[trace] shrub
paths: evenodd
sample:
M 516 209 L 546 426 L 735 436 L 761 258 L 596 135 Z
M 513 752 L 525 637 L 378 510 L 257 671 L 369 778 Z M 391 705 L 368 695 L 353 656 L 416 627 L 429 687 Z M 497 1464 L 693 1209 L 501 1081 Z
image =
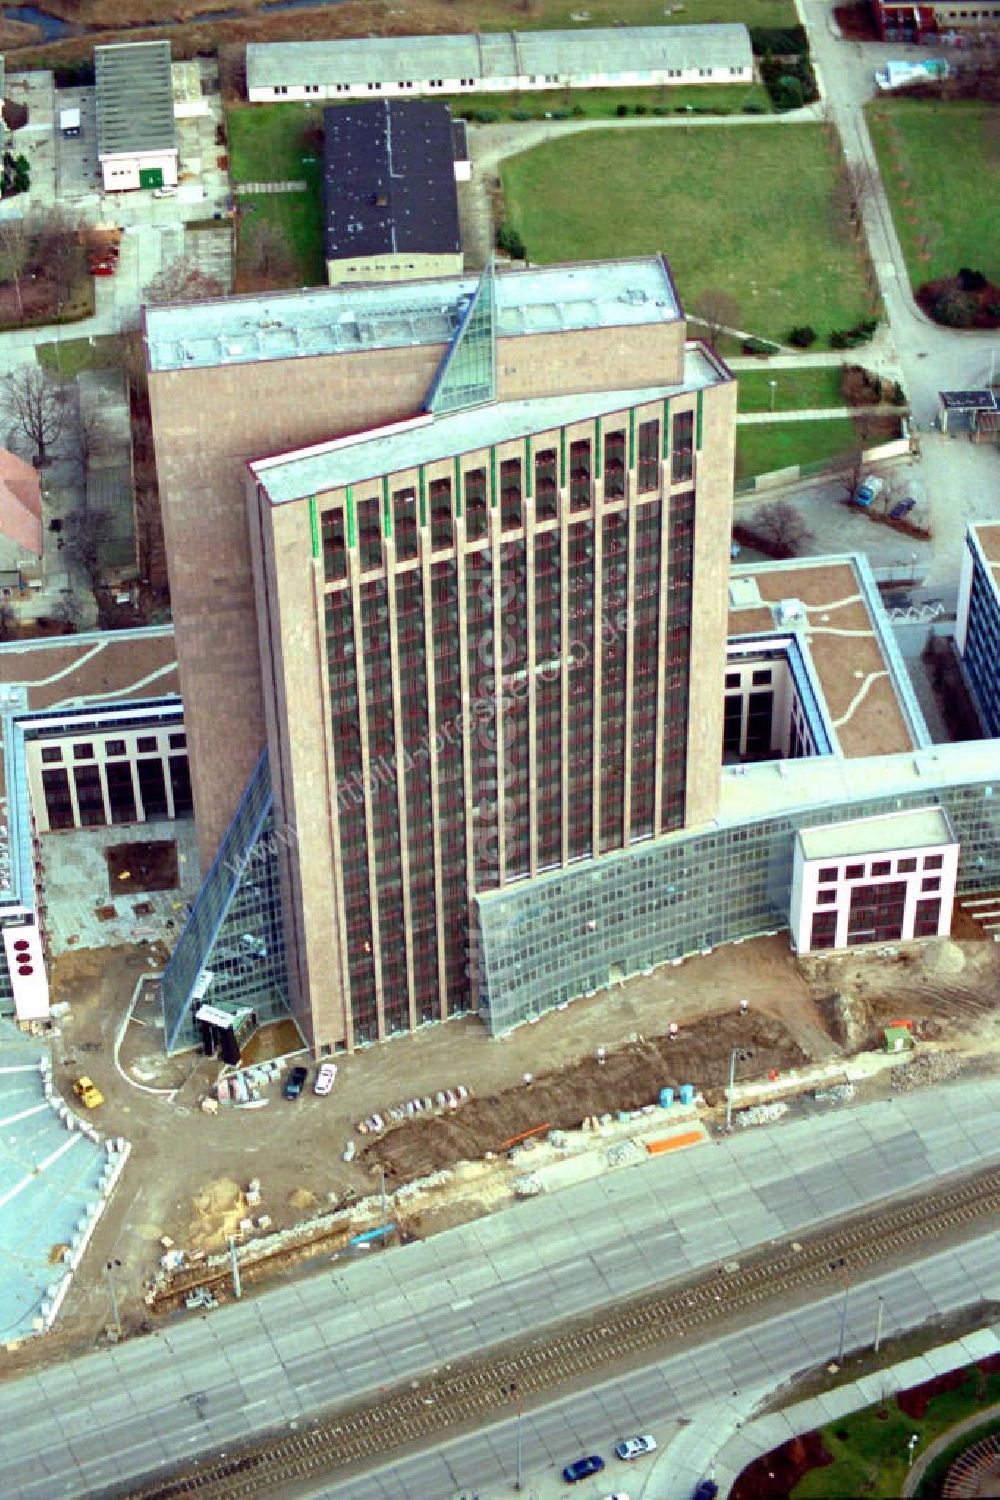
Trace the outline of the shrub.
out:
M 898 381 L 894 383 L 891 398 L 892 404 L 899 406 L 905 406 L 907 402 L 905 391 L 902 385 Z
M 777 346 L 767 341 L 754 337 L 745 340 L 742 345 L 742 350 L 744 354 L 755 356 L 766 356 L 777 352 Z
M 750 115 L 760 115 L 766 113 L 765 106 L 759 102 L 751 100 L 743 104 L 742 109 L 742 113 Z
M 572 108 L 572 116 L 575 118 L 583 118 L 585 115 L 585 111 L 581 105 L 577 104 Z
M 497 246 L 504 251 L 513 259 L 526 259 L 526 252 L 524 243 L 518 231 L 508 224 L 501 224 L 497 234 Z
M 979 292 L 985 289 L 989 284 L 984 274 L 979 271 L 965 267 L 959 269 L 957 280 L 961 292 L 972 293 Z
M 759 56 L 807 56 L 809 51 L 807 35 L 804 28 L 800 25 L 786 28 L 749 27 L 753 53 Z
M 974 296 L 957 286 L 943 291 L 936 300 L 933 307 L 933 316 L 939 322 L 947 326 L 958 328 L 971 328 L 976 320 L 977 305 Z
M 830 333 L 829 340 L 830 349 L 841 350 L 849 347 L 849 340 L 847 334 L 839 330 L 835 330 Z
M 800 325 L 791 329 L 788 335 L 788 343 L 794 347 L 805 349 L 811 347 L 816 341 L 817 335 L 814 329 L 808 325 Z
M 531 121 L 534 117 L 530 111 L 523 109 L 511 110 L 511 120 L 519 122 Z
M 623 103 L 619 103 L 616 108 L 616 116 L 619 118 L 623 118 L 627 116 L 629 112 L 628 105 Z

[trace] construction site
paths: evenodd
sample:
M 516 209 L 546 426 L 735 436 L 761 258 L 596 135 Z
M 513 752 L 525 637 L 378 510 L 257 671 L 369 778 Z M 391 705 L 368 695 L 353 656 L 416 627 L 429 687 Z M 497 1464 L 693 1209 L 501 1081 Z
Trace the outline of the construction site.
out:
M 233 1257 L 244 1287 L 455 1226 L 599 1173 L 626 1168 L 661 1150 L 697 1150 L 722 1129 L 771 1128 L 784 1114 L 849 1107 L 851 1102 L 994 1067 L 1000 1029 L 1000 951 L 988 932 L 989 899 L 955 912 L 955 938 L 798 960 L 782 934 L 724 948 L 609 989 L 493 1041 L 468 1017 L 339 1059 L 331 1096 L 315 1097 L 312 1070 L 301 1098 L 284 1099 L 281 1087 L 290 1067 L 308 1062 L 291 1021 L 258 1034 L 245 1103 L 219 1102 L 219 1080 L 238 1071 L 199 1052 L 164 1058 L 158 1013 L 141 981 L 162 959 L 154 943 L 63 954 L 54 967 L 53 1083 L 67 1101 L 81 1072 L 92 1078 L 104 1100 L 87 1120 L 103 1135 L 127 1138 L 132 1153 L 51 1333 L 9 1348 L 11 1370 L 139 1332 L 233 1295 Z M 108 1261 L 115 1266 L 114 1316 L 109 1312 Z

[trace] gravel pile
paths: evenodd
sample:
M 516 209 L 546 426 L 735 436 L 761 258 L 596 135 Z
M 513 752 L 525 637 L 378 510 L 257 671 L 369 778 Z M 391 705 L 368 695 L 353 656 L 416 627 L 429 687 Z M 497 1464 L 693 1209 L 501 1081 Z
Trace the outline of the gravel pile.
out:
M 944 1081 L 957 1075 L 964 1067 L 964 1059 L 957 1054 L 945 1052 L 924 1052 L 909 1064 L 892 1068 L 890 1076 L 891 1087 L 897 1091 L 907 1091 Z
M 639 1146 L 631 1139 L 609 1148 L 606 1159 L 609 1166 L 615 1167 L 628 1165 L 645 1158 L 645 1154 Z
M 742 1111 L 736 1115 L 736 1122 L 743 1128 L 753 1125 L 763 1124 L 775 1121 L 788 1113 L 789 1105 L 783 1101 L 776 1101 L 771 1103 L 754 1106 Z

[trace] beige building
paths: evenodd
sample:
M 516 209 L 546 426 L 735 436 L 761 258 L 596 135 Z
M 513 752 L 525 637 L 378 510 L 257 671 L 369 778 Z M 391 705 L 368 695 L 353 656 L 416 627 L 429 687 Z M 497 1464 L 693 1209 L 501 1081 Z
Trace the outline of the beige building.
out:
M 177 637 L 203 861 L 211 860 L 266 740 L 281 854 L 290 1001 L 315 1050 L 356 1045 L 477 1007 L 478 963 L 472 913 L 477 896 L 713 818 L 718 799 L 735 404 L 731 375 L 702 345 L 691 343 L 667 265 L 659 258 L 368 289 L 146 310 L 146 340 Z

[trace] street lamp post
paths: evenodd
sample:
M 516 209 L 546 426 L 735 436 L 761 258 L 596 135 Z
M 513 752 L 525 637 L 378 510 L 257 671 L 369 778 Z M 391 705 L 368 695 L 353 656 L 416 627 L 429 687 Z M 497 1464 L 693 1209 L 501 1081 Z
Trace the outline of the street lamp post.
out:
M 516 1467 L 514 1488 L 516 1492 L 520 1493 L 522 1489 L 523 1471 L 522 1420 L 523 1410 L 519 1387 L 515 1381 L 503 1390 L 516 1404 Z
M 876 1355 L 879 1352 L 881 1341 L 884 1310 L 884 1295 L 878 1295 L 875 1334 L 873 1351 Z
M 118 1338 L 121 1339 L 122 1331 L 115 1279 L 115 1271 L 121 1268 L 122 1264 L 121 1259 L 116 1258 L 107 1260 L 106 1267 L 109 1301 L 112 1320 Z
M 911 1468 L 914 1460 L 915 1450 L 920 1440 L 920 1435 L 916 1433 L 910 1435 L 907 1446 L 908 1454 L 907 1470 Z
M 737 1061 L 747 1061 L 753 1056 L 752 1049 L 737 1047 L 730 1050 L 729 1080 L 726 1101 L 726 1112 L 725 1129 L 728 1134 L 731 1129 L 733 1096 L 734 1090 L 736 1065 Z

